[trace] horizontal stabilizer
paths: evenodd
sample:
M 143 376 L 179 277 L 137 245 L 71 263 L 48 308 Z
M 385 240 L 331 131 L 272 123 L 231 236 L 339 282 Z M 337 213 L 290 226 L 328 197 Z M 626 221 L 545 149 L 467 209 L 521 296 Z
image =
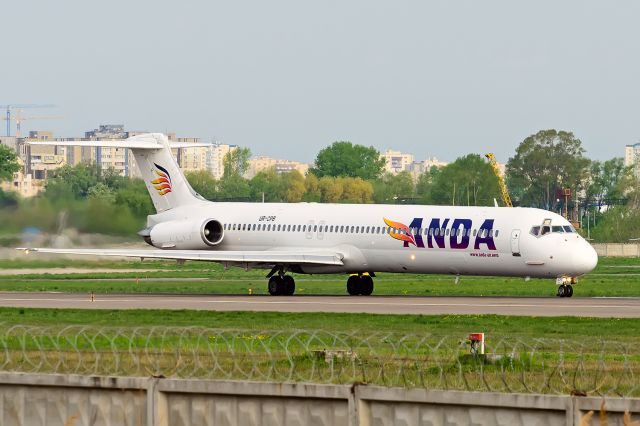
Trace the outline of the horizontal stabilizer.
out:
M 27 253 L 31 252 L 78 255 L 107 256 L 166 259 L 175 260 L 191 260 L 234 263 L 265 264 L 273 265 L 278 264 L 289 264 L 343 265 L 342 255 L 334 252 L 322 252 L 280 251 L 224 251 L 202 250 L 154 250 L 94 249 L 61 249 L 39 248 L 17 248 Z
M 158 139 L 151 134 L 144 134 L 125 139 L 93 140 L 70 140 L 48 141 L 29 141 L 26 143 L 30 145 L 47 146 L 73 146 L 96 147 L 127 148 L 133 149 L 154 150 L 163 149 L 164 145 L 160 143 Z M 209 143 L 194 143 L 174 141 L 168 141 L 169 148 L 184 148 L 207 147 L 212 145 Z

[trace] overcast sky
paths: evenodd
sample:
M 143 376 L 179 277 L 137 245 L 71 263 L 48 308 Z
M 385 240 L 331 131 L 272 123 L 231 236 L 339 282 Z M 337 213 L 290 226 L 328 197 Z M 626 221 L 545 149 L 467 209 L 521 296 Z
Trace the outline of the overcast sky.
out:
M 318 150 L 338 139 L 414 153 L 417 159 L 433 156 L 450 161 L 469 152 L 494 152 L 502 163 L 512 156 L 518 143 L 539 129 L 554 128 L 573 131 L 583 142 L 589 156 L 600 160 L 623 155 L 624 145 L 640 140 L 640 2 L 636 1 L 418 1 L 162 1 L 19 0 L 2 4 L 2 40 L 0 51 L 0 103 L 55 103 L 57 109 L 31 111 L 32 115 L 64 115 L 64 119 L 25 123 L 24 130 L 51 129 L 58 136 L 78 136 L 102 123 L 122 123 L 130 130 L 168 131 L 250 147 L 254 154 L 312 162 Z

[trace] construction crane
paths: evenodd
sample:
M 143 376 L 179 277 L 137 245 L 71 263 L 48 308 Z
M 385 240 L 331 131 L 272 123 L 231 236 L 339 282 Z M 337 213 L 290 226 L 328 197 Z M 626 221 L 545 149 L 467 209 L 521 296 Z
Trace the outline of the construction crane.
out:
M 16 125 L 16 137 L 21 137 L 21 122 L 28 120 L 38 120 L 57 119 L 61 119 L 65 117 L 61 116 L 24 116 L 22 115 L 24 111 L 21 109 L 17 109 L 15 114 L 12 118 L 3 117 L 3 120 L 7 121 L 12 120 L 10 121 L 15 121 Z
M 7 104 L 3 105 L 0 105 L 0 109 L 6 109 L 6 115 L 5 119 L 7 123 L 6 136 L 10 136 L 11 130 L 11 120 L 12 122 L 11 111 L 14 109 L 21 109 L 44 108 L 50 108 L 55 107 L 55 105 L 47 104 Z
M 484 155 L 489 161 L 495 175 L 497 177 L 503 201 L 506 207 L 513 207 L 513 205 L 506 184 L 502 175 L 500 169 L 493 153 L 488 153 Z

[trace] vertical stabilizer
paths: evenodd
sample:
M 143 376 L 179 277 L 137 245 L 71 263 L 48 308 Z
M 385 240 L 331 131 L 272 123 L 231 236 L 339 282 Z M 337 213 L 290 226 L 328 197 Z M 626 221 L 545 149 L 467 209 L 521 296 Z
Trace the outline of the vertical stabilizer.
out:
M 171 148 L 186 148 L 208 146 L 207 144 L 174 142 L 170 142 L 164 134 L 156 133 L 140 134 L 124 140 L 84 140 L 42 141 L 34 142 L 32 144 L 52 146 L 80 146 L 96 148 L 100 147 L 121 148 L 131 149 L 141 174 L 155 207 L 158 212 L 185 205 L 201 203 L 204 199 L 197 194 L 189 184 L 179 167 L 172 153 Z
M 171 151 L 171 146 L 167 138 L 164 134 L 153 133 L 131 138 L 129 140 L 154 138 L 158 145 L 158 149 L 136 148 L 131 149 L 143 179 L 157 211 L 159 212 L 180 206 L 197 203 L 201 201 L 189 184 L 179 167 Z

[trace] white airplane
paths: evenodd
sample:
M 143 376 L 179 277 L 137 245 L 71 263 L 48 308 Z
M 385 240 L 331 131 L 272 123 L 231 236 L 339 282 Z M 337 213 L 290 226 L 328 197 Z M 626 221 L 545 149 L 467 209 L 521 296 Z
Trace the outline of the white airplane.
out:
M 117 141 L 67 141 L 37 142 L 38 145 L 103 146 L 131 149 L 158 213 L 147 217 L 147 227 L 138 233 L 146 242 L 159 250 L 22 248 L 22 250 L 48 253 L 190 260 L 218 262 L 228 266 L 268 269 L 268 290 L 271 295 L 292 295 L 296 289 L 294 279 L 288 272 L 307 274 L 349 274 L 345 288 L 350 295 L 370 295 L 373 290 L 373 279 L 378 272 L 499 276 L 553 278 L 558 285 L 558 296 L 571 298 L 578 277 L 595 269 L 598 259 L 595 249 L 580 236 L 566 219 L 552 212 L 531 208 L 474 207 L 455 206 L 287 203 L 221 203 L 207 201 L 193 190 L 178 167 L 170 149 L 204 145 L 170 142 L 165 135 L 152 133 Z

